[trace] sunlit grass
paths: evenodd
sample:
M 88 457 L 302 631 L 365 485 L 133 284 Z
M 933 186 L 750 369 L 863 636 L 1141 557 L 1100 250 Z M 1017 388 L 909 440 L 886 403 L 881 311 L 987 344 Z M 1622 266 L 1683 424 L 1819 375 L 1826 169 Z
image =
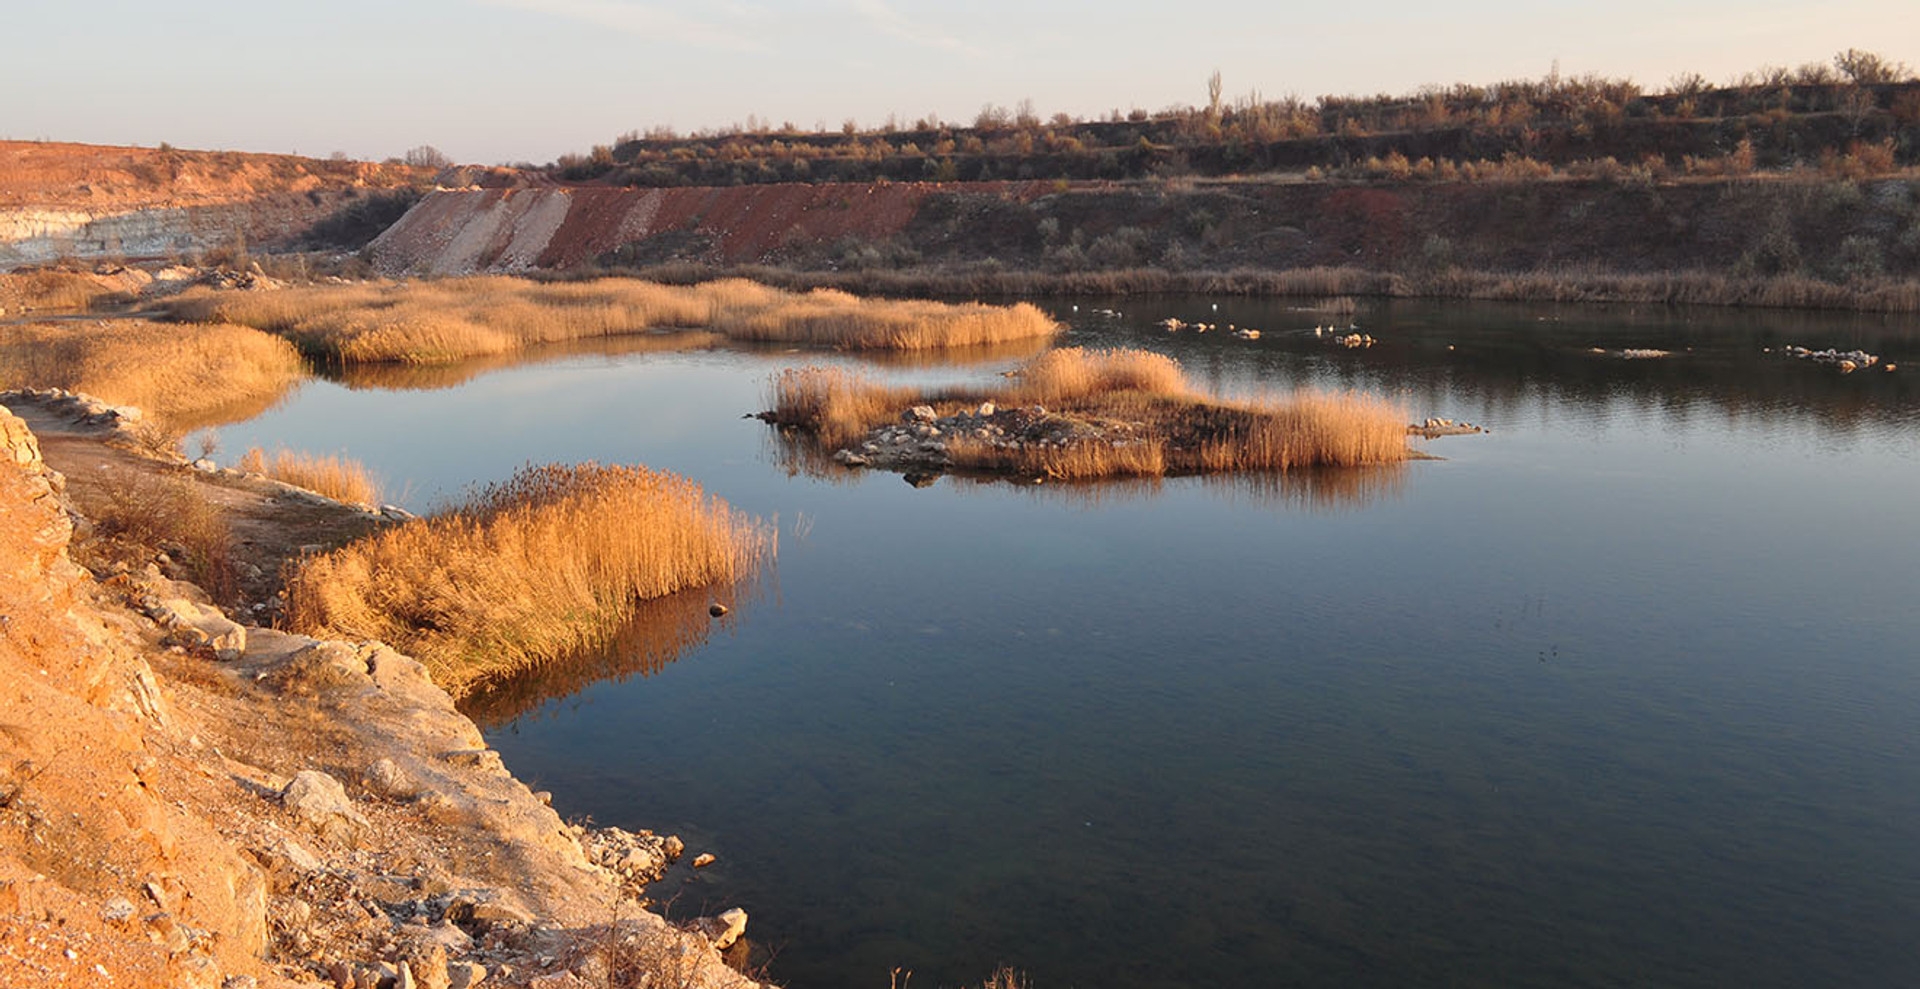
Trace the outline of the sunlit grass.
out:
M 380 484 L 360 462 L 339 456 L 310 454 L 281 448 L 269 456 L 260 447 L 253 447 L 243 455 L 238 465 L 241 470 L 255 473 L 347 503 L 369 507 L 378 506 L 382 500 Z
M 0 273 L 0 310 L 85 310 L 108 303 L 125 302 L 133 296 L 126 291 L 110 286 L 108 279 L 90 273 L 52 269 L 39 269 L 9 273 Z
M 285 340 L 244 326 L 220 324 L 183 325 L 129 319 L 28 324 L 0 328 L 0 388 L 59 388 L 82 392 L 118 405 L 134 405 L 171 428 L 186 429 L 249 417 L 277 401 L 304 373 L 298 354 Z
M 290 624 L 299 631 L 324 636 L 379 639 L 425 662 L 437 681 L 458 697 L 483 683 L 591 648 L 615 633 L 639 601 L 746 576 L 775 551 L 772 528 L 737 511 L 682 477 L 641 467 L 586 465 L 526 467 L 508 481 L 488 487 L 457 508 L 388 529 L 300 564 L 288 583 Z
M 862 298 L 835 291 L 795 293 L 735 278 L 679 287 L 623 277 L 553 284 L 503 276 L 478 276 L 433 281 L 309 286 L 277 290 L 242 292 L 194 289 L 167 304 L 173 319 L 234 322 L 284 335 L 306 351 L 342 361 L 429 364 L 512 352 L 537 344 L 674 329 L 709 328 L 744 340 L 789 342 L 854 349 L 921 349 L 977 346 L 1052 335 L 1059 327 L 1031 304 L 1010 307 Z
M 922 393 L 882 386 L 842 368 L 814 367 L 785 372 L 773 380 L 771 421 L 809 430 L 826 446 L 848 445 L 915 404 L 927 404 L 943 415 L 969 410 L 985 400 L 1000 409 L 1021 407 L 1024 434 L 989 438 L 961 433 L 941 437 L 946 457 L 954 468 L 1072 480 L 1378 464 L 1408 460 L 1407 411 L 1390 401 L 1366 394 L 1308 390 L 1229 401 L 1196 390 L 1172 358 L 1148 351 L 1065 348 L 1036 357 L 996 388 Z

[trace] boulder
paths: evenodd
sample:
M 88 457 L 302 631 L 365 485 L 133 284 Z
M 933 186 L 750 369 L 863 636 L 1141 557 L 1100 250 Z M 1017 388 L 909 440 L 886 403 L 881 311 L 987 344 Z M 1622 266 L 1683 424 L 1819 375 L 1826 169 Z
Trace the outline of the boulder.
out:
M 935 421 L 938 417 L 936 411 L 930 405 L 918 405 L 911 408 L 905 416 L 903 421 L 929 423 Z
M 382 758 L 371 764 L 365 772 L 364 780 L 368 789 L 376 794 L 389 799 L 405 801 L 414 799 L 421 791 L 421 787 L 390 758 Z
M 280 793 L 281 802 L 298 816 L 323 832 L 344 827 L 349 830 L 364 826 L 369 822 L 353 807 L 341 783 L 328 774 L 312 770 L 303 770 L 296 774 Z
M 723 950 L 730 946 L 743 935 L 747 925 L 748 916 L 742 908 L 732 908 L 714 917 L 703 917 L 693 921 L 692 926 L 695 931 L 707 937 L 716 949 Z

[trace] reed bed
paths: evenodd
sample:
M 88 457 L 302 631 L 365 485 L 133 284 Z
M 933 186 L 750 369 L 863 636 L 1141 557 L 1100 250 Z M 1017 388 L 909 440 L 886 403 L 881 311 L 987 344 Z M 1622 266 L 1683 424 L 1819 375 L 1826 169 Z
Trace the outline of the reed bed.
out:
M 1101 296 L 1192 294 L 1258 297 L 1380 297 L 1665 304 L 1887 312 L 1920 312 L 1920 279 L 1896 273 L 1837 282 L 1804 275 L 1742 276 L 1711 270 L 1627 272 L 1580 268 L 1509 272 L 1460 268 L 1437 272 L 1396 272 L 1347 267 L 1319 267 L 1277 270 L 1249 268 L 1182 270 L 1151 268 L 1051 272 L 978 265 L 958 265 L 900 270 L 810 271 L 744 265 L 721 269 L 677 264 L 631 270 L 639 276 L 688 283 L 715 276 L 746 277 L 796 290 L 830 287 L 850 291 L 895 295 L 994 296 L 1040 295 Z
M 129 301 L 135 294 L 117 283 L 115 278 L 91 273 L 53 269 L 39 269 L 0 274 L 0 308 L 10 312 L 22 310 L 86 310 L 104 305 Z
M 861 373 L 843 368 L 811 365 L 783 370 L 772 379 L 770 422 L 807 430 L 825 443 L 844 443 L 854 439 L 895 416 L 916 397 L 911 390 L 878 385 Z
M 284 335 L 307 352 L 343 362 L 430 364 L 509 353 L 540 344 L 677 329 L 709 328 L 745 340 L 790 342 L 853 349 L 919 349 L 977 346 L 1052 335 L 1059 327 L 1032 305 L 1004 307 L 861 298 L 837 291 L 794 293 L 736 278 L 679 287 L 623 277 L 575 282 L 540 282 L 501 276 L 475 276 L 434 281 L 310 286 L 270 291 L 238 292 L 195 289 L 168 303 L 167 310 L 174 320 L 233 322 Z
M 990 306 L 977 303 L 955 304 L 918 300 L 867 300 L 833 289 L 818 289 L 802 295 L 789 295 L 765 307 L 721 309 L 715 327 L 733 337 L 746 340 L 802 343 L 852 349 L 920 351 L 953 347 L 974 347 L 1048 337 L 1057 332 L 1057 324 L 1036 307 L 1025 302 L 1009 306 Z
M 305 372 L 297 353 L 286 341 L 248 327 L 224 324 L 181 325 L 134 320 L 29 324 L 0 328 L 0 388 L 59 388 L 86 393 L 116 404 L 137 406 L 169 430 L 185 430 L 247 418 L 265 410 L 287 393 Z
M 1183 395 L 1191 391 L 1179 365 L 1173 358 L 1150 351 L 1129 348 L 1096 350 L 1077 347 L 1052 350 L 1025 364 L 1015 375 L 1014 384 L 997 394 L 1000 401 L 1042 404 L 1085 401 L 1097 397 L 1128 393 L 1156 395 Z
M 244 454 L 237 465 L 241 470 L 262 475 L 342 502 L 372 508 L 382 502 L 381 484 L 360 462 L 339 456 L 310 454 L 282 448 L 269 455 L 260 447 L 253 447 Z
M 771 421 L 810 430 L 823 448 L 854 444 L 911 405 L 924 404 L 951 414 L 992 401 L 1001 435 L 989 438 L 962 428 L 941 438 L 947 462 L 957 469 L 1071 481 L 1178 474 L 1253 471 L 1285 472 L 1300 468 L 1394 463 L 1410 459 L 1406 410 L 1393 402 L 1360 393 L 1306 390 L 1231 402 L 1199 392 L 1170 357 L 1144 350 L 1063 348 L 1035 358 L 999 387 L 987 390 L 922 393 L 880 386 L 847 369 L 814 367 L 784 372 L 773 380 Z
M 425 662 L 437 682 L 459 697 L 485 684 L 597 647 L 614 635 L 638 603 L 691 588 L 742 580 L 775 552 L 772 527 L 742 514 L 681 477 L 636 466 L 585 465 L 528 467 L 446 512 L 396 526 L 301 563 L 288 581 L 289 621 L 297 631 L 326 636 L 379 639 Z
M 1287 471 L 1297 467 L 1350 466 L 1401 461 L 1412 455 L 1407 442 L 1407 410 L 1380 397 L 1351 392 L 1308 391 L 1218 406 L 1220 414 L 1205 437 L 1182 447 L 1179 467 L 1204 472 L 1251 471 Z
M 1061 446 L 998 446 L 976 439 L 957 439 L 947 443 L 947 454 L 954 464 L 970 470 L 1040 477 L 1065 481 L 1084 481 L 1117 478 L 1159 477 L 1169 473 L 1168 444 L 1163 437 L 1116 441 L 1090 439 Z

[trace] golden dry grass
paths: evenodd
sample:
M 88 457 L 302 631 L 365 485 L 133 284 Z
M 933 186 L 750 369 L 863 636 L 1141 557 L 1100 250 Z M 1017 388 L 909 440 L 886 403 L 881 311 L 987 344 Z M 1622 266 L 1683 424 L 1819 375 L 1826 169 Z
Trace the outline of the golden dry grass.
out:
M 285 335 L 304 350 L 343 361 L 427 364 L 508 353 L 539 344 L 678 328 L 711 328 L 743 340 L 794 342 L 833 347 L 916 349 L 979 345 L 1052 335 L 1058 326 L 1032 305 L 1001 307 L 860 298 L 831 290 L 798 294 L 736 278 L 678 287 L 625 277 L 552 284 L 502 276 L 478 276 L 434 281 L 311 286 L 270 291 L 238 292 L 196 289 L 167 304 L 173 319 L 234 322 Z
M 116 286 L 112 278 L 81 272 L 52 269 L 40 269 L 0 274 L 0 310 L 90 309 L 104 304 L 129 301 L 133 293 Z
M 116 404 L 137 406 L 169 428 L 181 430 L 239 420 L 260 413 L 284 396 L 304 372 L 299 356 L 286 341 L 251 328 L 232 325 L 185 325 L 129 320 L 31 324 L 0 328 L 0 388 L 55 387 L 86 393 Z
M 153 560 L 156 553 L 166 551 L 175 555 L 192 580 L 217 600 L 231 602 L 237 595 L 233 537 L 225 515 L 186 478 L 169 474 L 120 473 L 120 483 L 75 485 L 68 490 L 82 513 L 94 524 L 89 535 L 77 548 L 83 561 L 94 567 L 107 562 L 137 568 Z
M 1206 472 L 1258 470 L 1279 470 L 1326 465 L 1349 466 L 1400 461 L 1409 458 L 1406 409 L 1379 397 L 1352 392 L 1303 391 L 1288 395 L 1222 405 L 1211 435 L 1198 440 L 1180 460 L 1180 467 Z
M 810 430 L 827 447 L 849 444 L 916 403 L 951 413 L 987 400 L 1002 408 L 1039 406 L 1010 443 L 957 434 L 943 440 L 950 464 L 961 469 L 1075 480 L 1244 471 L 1283 471 L 1316 466 L 1352 466 L 1399 462 L 1409 458 L 1406 409 L 1384 399 L 1352 392 L 1303 391 L 1232 402 L 1198 392 L 1171 358 L 1149 351 L 1064 348 L 1036 357 L 995 390 L 925 394 L 880 386 L 846 369 L 814 367 L 784 372 L 773 380 L 771 421 Z
M 1096 396 L 1132 392 L 1154 395 L 1181 395 L 1190 390 L 1176 360 L 1164 355 L 1139 349 L 1090 350 L 1077 347 L 1051 350 L 1021 367 L 1012 385 L 997 397 L 1006 402 L 1053 404 L 1083 401 Z
M 859 436 L 897 415 L 914 397 L 910 390 L 879 385 L 859 373 L 842 367 L 809 366 L 784 370 L 773 378 L 770 397 L 774 423 L 807 429 L 827 443 L 842 443 Z
M 775 550 L 772 528 L 736 511 L 684 478 L 635 466 L 586 465 L 526 467 L 508 481 L 489 487 L 458 508 L 381 531 L 333 552 L 303 561 L 288 581 L 289 617 L 294 629 L 316 635 L 379 639 L 425 662 L 437 682 L 459 697 L 475 687 L 595 647 L 615 631 L 639 601 L 746 576 Z
M 381 486 L 377 480 L 362 464 L 344 457 L 312 454 L 285 449 L 276 450 L 270 457 L 260 447 L 253 447 L 243 455 L 238 465 L 240 469 L 324 495 L 337 501 L 368 507 L 378 506 L 382 500 Z
M 1036 307 L 1024 302 L 1009 307 L 912 300 L 863 299 L 838 290 L 819 289 L 800 295 L 786 294 L 767 305 L 720 308 L 714 327 L 737 339 L 802 343 L 843 348 L 916 351 L 954 347 L 976 347 L 1051 336 L 1058 326 Z
M 976 470 L 1044 477 L 1066 481 L 1077 481 L 1132 477 L 1157 477 L 1168 473 L 1169 463 L 1167 444 L 1163 438 L 1151 437 L 1143 439 L 1116 441 L 1087 440 L 1062 446 L 1036 446 L 1000 447 L 972 438 L 950 440 L 947 445 L 948 456 L 954 464 Z

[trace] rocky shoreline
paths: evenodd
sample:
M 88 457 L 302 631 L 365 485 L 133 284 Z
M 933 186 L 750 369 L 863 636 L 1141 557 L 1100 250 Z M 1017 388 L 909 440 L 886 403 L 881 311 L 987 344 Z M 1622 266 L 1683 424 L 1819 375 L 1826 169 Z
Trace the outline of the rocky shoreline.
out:
M 988 401 L 972 408 L 941 416 L 932 405 L 916 405 L 902 413 L 898 422 L 876 427 L 854 444 L 835 449 L 830 458 L 841 466 L 895 471 L 912 478 L 937 476 L 956 467 L 949 448 L 956 440 L 1002 450 L 1066 448 L 1081 444 L 1104 444 L 1120 449 L 1149 439 L 1145 423 L 1055 413 L 1040 405 L 1005 408 Z M 1481 434 L 1488 431 L 1483 427 L 1454 419 L 1430 418 L 1407 426 L 1407 434 L 1424 438 Z M 778 421 L 772 411 L 758 414 L 763 421 Z
M 745 913 L 735 910 L 676 926 L 648 909 L 647 891 L 685 851 L 678 838 L 570 823 L 510 772 L 419 663 L 380 644 L 317 640 L 255 626 L 216 607 L 197 586 L 166 578 L 158 564 L 97 579 L 69 561 L 68 479 L 48 467 L 26 422 L 0 410 L 0 675 L 21 688 L 0 700 L 0 725 L 38 725 L 34 732 L 0 732 L 0 983 L 244 989 L 256 986 L 414 987 L 524 986 L 557 989 L 652 983 L 739 989 L 758 984 L 727 965 L 722 948 L 744 959 Z M 106 440 L 128 438 L 145 417 L 78 396 L 37 395 Z

